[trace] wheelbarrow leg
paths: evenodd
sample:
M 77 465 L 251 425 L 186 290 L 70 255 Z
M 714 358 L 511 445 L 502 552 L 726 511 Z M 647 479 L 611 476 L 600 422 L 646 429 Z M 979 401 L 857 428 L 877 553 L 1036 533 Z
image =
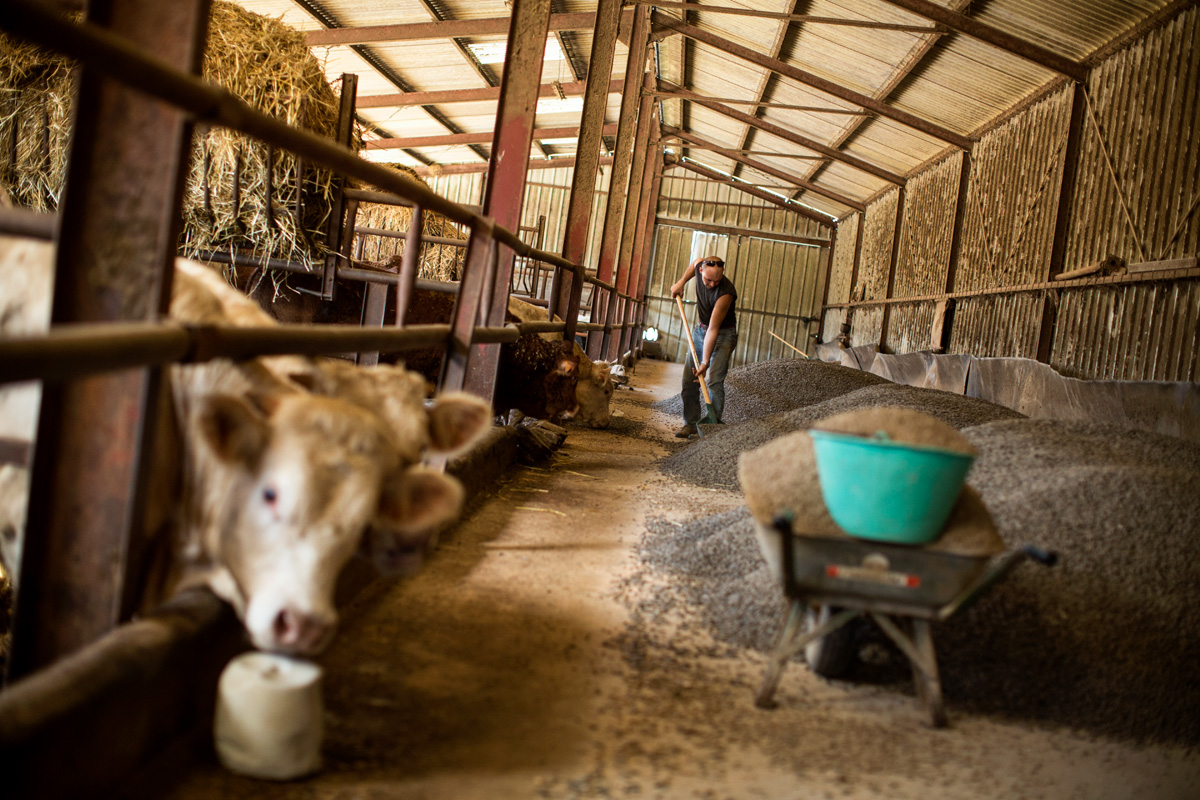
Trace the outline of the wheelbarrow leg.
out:
M 919 698 L 929 714 L 929 720 L 932 727 L 943 727 L 947 725 L 935 652 L 933 646 L 931 629 L 928 620 L 913 619 L 914 638 L 908 637 L 889 616 L 878 613 L 871 613 L 872 617 L 888 637 L 894 642 L 910 661 Z
M 776 706 L 773 698 L 791 651 L 789 645 L 794 639 L 804 617 L 805 603 L 798 599 L 792 599 L 785 624 L 769 662 L 760 688 L 756 696 L 755 703 L 759 708 L 770 709 Z

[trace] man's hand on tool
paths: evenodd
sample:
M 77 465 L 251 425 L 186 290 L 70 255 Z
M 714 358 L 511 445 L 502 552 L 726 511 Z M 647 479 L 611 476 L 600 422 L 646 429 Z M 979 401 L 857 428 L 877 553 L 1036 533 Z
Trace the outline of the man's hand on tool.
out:
M 693 368 L 693 372 L 696 377 L 698 382 L 701 377 L 706 374 L 709 366 L 708 362 L 704 362 L 699 365 Z

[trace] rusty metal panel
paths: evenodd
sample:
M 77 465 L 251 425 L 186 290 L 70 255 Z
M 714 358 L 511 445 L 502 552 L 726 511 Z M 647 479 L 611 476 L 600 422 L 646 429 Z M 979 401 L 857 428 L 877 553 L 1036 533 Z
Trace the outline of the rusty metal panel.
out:
M 845 303 L 849 300 L 853 274 L 854 260 L 858 231 L 863 219 L 863 213 L 854 213 L 839 221 L 837 231 L 838 245 L 835 251 L 827 302 L 831 304 Z M 829 341 L 826 337 L 822 341 Z
M 1179 258 L 1200 252 L 1200 78 L 1200 9 L 1193 8 L 1107 60 L 1091 72 L 1087 85 L 1088 105 L 1084 115 L 1077 183 L 1064 265 L 1066 269 L 1087 265 L 1114 254 L 1132 262 Z
M 897 189 L 889 192 L 868 206 L 865 215 L 863 241 L 859 267 L 857 286 L 852 288 L 854 292 L 860 291 L 858 287 L 864 287 L 863 299 L 882 299 L 886 297 L 897 219 L 897 209 L 901 190 Z
M 819 310 L 822 282 L 823 248 L 741 236 L 730 250 L 728 262 L 734 268 L 728 272 L 740 292 L 737 304 L 739 343 L 734 356 L 734 364 L 741 364 L 774 358 L 798 357 L 796 353 L 770 334 L 773 333 L 800 350 L 806 350 L 813 324 L 804 322 L 798 317 L 817 317 Z
M 1044 280 L 1048 274 L 1055 214 L 1060 187 L 1070 114 L 1071 89 L 1065 87 L 983 137 L 975 147 L 971 168 L 961 259 L 956 275 L 956 290 L 967 290 L 1012 286 Z
M 1196 365 L 1200 350 L 1197 335 L 1200 324 L 1200 281 L 1190 280 L 1156 284 L 1095 287 L 1063 291 L 1051 365 L 1064 374 L 1089 379 L 1190 381 L 1197 380 Z
M 854 308 L 851 319 L 850 347 L 879 344 L 884 314 L 884 305 Z
M 994 295 L 959 298 L 956 306 L 949 347 L 949 352 L 970 354 L 981 357 L 1018 357 L 1034 359 L 1036 355 L 1041 316 L 1041 296 L 1035 292 L 1010 295 Z
M 955 206 L 957 201 L 963 153 L 960 151 L 909 180 L 906 188 L 902 236 L 892 297 L 909 297 L 942 293 L 945 289 L 955 222 Z
M 466 173 L 443 175 L 429 178 L 425 180 L 433 191 L 453 202 L 461 204 L 478 206 L 482 204 L 485 173 Z
M 887 349 L 894 353 L 908 353 L 931 350 L 932 344 L 932 329 L 934 318 L 935 303 L 931 301 L 896 304 L 892 306 L 889 319 Z

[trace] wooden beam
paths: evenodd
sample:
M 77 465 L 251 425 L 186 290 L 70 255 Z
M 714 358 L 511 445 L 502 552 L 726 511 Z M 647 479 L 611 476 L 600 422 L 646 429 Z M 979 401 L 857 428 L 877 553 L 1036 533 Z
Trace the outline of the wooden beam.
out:
M 421 92 L 413 92 L 358 96 L 356 105 L 359 109 L 368 108 L 384 108 L 435 105 L 462 102 L 485 102 L 498 100 L 500 93 L 500 87 L 483 87 L 479 88 Z M 579 96 L 585 93 L 586 82 L 569 82 L 558 85 L 566 96 Z M 557 97 L 557 88 L 552 84 L 541 84 L 538 97 Z M 607 90 L 609 94 L 619 93 L 623 85 L 622 80 L 610 80 Z
M 669 164 L 677 165 L 717 182 L 723 183 L 739 190 L 805 217 L 825 227 L 833 227 L 834 221 L 832 216 L 822 216 L 815 212 L 791 202 L 781 197 L 754 187 L 689 159 L 680 162 L 669 155 L 665 160 Z
M 1018 56 L 1079 82 L 1087 81 L 1088 69 L 1085 65 L 972 18 L 945 8 L 927 0 L 884 0 L 889 4 L 926 18 L 997 48 Z
M 371 140 L 364 143 L 364 150 L 387 149 L 402 149 L 419 147 L 444 146 L 492 143 L 492 133 L 468 133 L 466 134 L 447 134 L 435 136 L 383 139 Z M 532 131 L 534 140 L 566 138 L 578 138 L 580 131 L 579 127 L 552 128 L 536 129 Z M 605 125 L 602 130 L 604 135 L 614 135 L 617 131 L 617 125 Z
M 658 225 L 670 226 L 705 232 L 726 235 L 737 235 L 810 246 L 823 247 L 830 245 L 830 240 L 813 237 L 805 237 L 767 231 L 760 228 L 744 228 L 706 223 L 661 216 L 657 216 L 654 221 Z
M 651 5 L 657 8 L 670 8 L 705 13 L 746 16 L 812 24 L 819 24 L 927 34 L 939 34 L 947 32 L 940 27 L 936 27 L 880 22 L 839 17 L 827 17 L 805 14 L 790 14 L 726 6 L 711 6 L 706 4 L 679 2 L 662 2 L 658 0 L 630 0 L 630 4 Z
M 874 112 L 879 116 L 888 118 L 926 134 L 964 149 L 970 149 L 974 142 L 968 137 L 932 122 L 896 108 L 867 95 L 854 91 L 834 82 L 718 36 L 698 27 L 686 24 L 657 11 L 654 16 L 655 23 L 746 61 Z
M 659 88 L 681 98 L 688 100 L 783 139 L 822 154 L 828 158 L 847 164 L 897 186 L 906 184 L 904 177 L 850 154 L 835 149 L 816 141 L 800 135 L 787 128 L 782 127 L 713 101 L 704 96 L 691 92 L 664 80 L 659 80 Z
M 435 22 L 341 28 L 313 31 L 306 33 L 306 40 L 310 47 L 461 38 L 508 35 L 511 17 L 436 21 Z M 596 13 L 564 13 L 550 15 L 549 31 L 554 32 L 566 30 L 591 30 L 595 27 Z M 627 27 L 632 11 L 626 11 L 621 24 Z
M 688 142 L 724 155 L 739 163 L 761 172 L 859 211 L 865 211 L 865 206 L 860 202 L 771 166 L 746 157 L 737 152 L 719 147 L 701 138 L 667 126 L 663 126 L 664 133 L 676 136 Z

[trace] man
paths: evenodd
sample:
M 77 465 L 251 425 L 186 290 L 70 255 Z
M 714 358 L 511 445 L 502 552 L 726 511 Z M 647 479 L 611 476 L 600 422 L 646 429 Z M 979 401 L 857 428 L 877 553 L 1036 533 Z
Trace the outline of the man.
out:
M 722 417 L 725 399 L 724 382 L 737 341 L 736 318 L 734 308 L 738 293 L 731 281 L 724 276 L 724 261 L 717 256 L 709 255 L 695 259 L 671 288 L 672 298 L 682 295 L 686 283 L 695 275 L 699 275 L 696 285 L 698 320 L 691 332 L 692 340 L 701 363 L 694 365 L 690 350 L 685 363 L 682 390 L 684 425 L 674 434 L 680 438 L 698 437 L 701 412 L 699 380 L 705 378 L 711 399 L 711 417 L 719 422 Z

